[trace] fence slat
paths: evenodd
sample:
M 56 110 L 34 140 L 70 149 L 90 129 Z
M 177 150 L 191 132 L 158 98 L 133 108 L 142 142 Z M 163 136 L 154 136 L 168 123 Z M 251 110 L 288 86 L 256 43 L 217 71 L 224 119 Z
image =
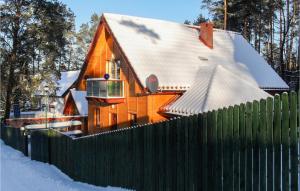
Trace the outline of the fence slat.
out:
M 281 190 L 281 106 L 280 97 L 277 93 L 274 98 L 274 167 L 275 165 L 274 172 L 274 188 L 277 190 Z
M 248 102 L 246 104 L 246 113 L 245 117 L 246 117 L 245 121 L 246 135 L 246 140 L 245 138 L 246 144 L 246 183 L 246 190 L 252 190 L 252 178 L 253 180 L 252 173 L 252 137 L 252 103 Z
M 217 154 L 216 156 L 218 160 L 217 169 L 218 167 L 217 174 L 217 181 L 216 186 L 217 184 L 216 190 L 222 190 L 223 186 L 223 152 L 222 135 L 222 109 L 220 109 L 218 110 L 217 121 Z
M 253 104 L 253 122 L 252 126 L 253 134 L 253 190 L 259 190 L 259 139 L 258 141 L 259 133 L 259 103 L 258 101 L 254 101 Z
M 260 153 L 260 162 L 259 160 L 260 166 L 260 190 L 266 190 L 266 100 L 262 99 L 261 101 L 260 99 L 260 110 L 259 135 Z
M 229 119 L 229 113 L 227 108 L 225 108 L 224 107 L 222 116 L 223 130 L 223 152 L 223 168 L 224 166 L 223 175 L 224 178 L 223 183 L 223 189 L 232 189 L 231 184 L 231 179 L 230 175 L 231 171 L 230 166 L 230 153 L 231 155 L 229 148 L 230 127 L 228 117 Z
M 245 141 L 245 105 L 241 103 L 240 108 L 239 116 L 240 122 L 239 128 L 240 132 L 240 149 L 239 147 L 240 153 L 240 190 L 244 190 L 246 189 L 245 186 L 247 179 L 246 181 L 245 166 L 245 159 L 246 161 L 245 154 L 245 146 L 246 148 Z
M 297 128 L 297 109 L 299 113 L 299 108 L 297 108 L 297 99 L 297 95 L 295 92 L 291 92 L 290 95 L 290 143 L 291 163 L 291 191 L 297 191 L 299 190 L 298 179 L 298 171 L 297 173 L 298 165 L 298 148 L 299 140 Z
M 239 191 L 240 177 L 239 175 L 240 171 L 239 151 L 239 143 L 240 145 L 239 136 L 239 106 L 235 105 L 234 107 L 233 116 L 233 122 L 234 120 L 233 127 L 233 151 L 234 159 L 233 157 L 234 169 L 234 175 L 233 179 L 234 185 L 234 189 L 235 191 Z
M 285 190 L 289 190 L 289 105 L 288 94 L 283 92 L 282 97 L 282 141 L 282 174 L 282 189 Z
M 216 177 L 214 175 L 214 166 L 215 160 L 214 160 L 215 142 L 215 134 L 214 134 L 216 130 L 215 123 L 215 116 L 214 111 L 211 111 L 207 113 L 208 119 L 207 125 L 208 125 L 207 133 L 208 147 L 208 152 L 207 156 L 209 160 L 208 161 L 208 172 L 207 176 L 210 177 L 215 177 L 215 178 L 209 178 L 208 181 L 208 189 L 210 190 L 214 190 L 215 183 L 215 179 Z
M 202 116 L 202 138 L 203 142 L 202 143 L 202 167 L 203 171 L 202 176 L 203 190 L 206 191 L 208 190 L 208 159 L 207 152 L 208 148 L 207 141 L 207 134 L 208 130 L 207 123 L 207 113 L 203 113 Z
M 266 122 L 267 132 L 266 138 L 267 150 L 267 190 L 269 191 L 273 191 L 274 186 L 273 185 L 273 144 L 273 98 L 269 97 L 267 99 L 267 104 L 266 108 L 267 112 L 267 118 Z

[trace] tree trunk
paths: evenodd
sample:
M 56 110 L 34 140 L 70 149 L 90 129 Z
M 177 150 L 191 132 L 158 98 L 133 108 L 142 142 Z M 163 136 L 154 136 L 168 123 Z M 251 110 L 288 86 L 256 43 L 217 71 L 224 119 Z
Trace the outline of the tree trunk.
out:
M 227 28 L 227 0 L 224 0 L 224 30 L 228 29 Z
M 289 70 L 290 60 L 290 54 L 291 50 L 289 48 L 290 40 L 291 40 L 289 36 L 289 32 L 287 32 L 286 37 L 287 35 L 285 45 L 286 45 L 285 50 L 286 48 L 286 69 Z M 289 28 L 290 23 L 291 23 L 290 19 L 290 15 L 289 10 L 290 5 L 289 1 L 291 0 L 286 0 L 286 16 L 287 20 L 286 18 L 287 27 L 285 28 Z
M 283 56 L 284 46 L 284 42 L 283 37 L 284 39 L 283 30 L 283 11 L 282 4 L 280 4 L 280 10 L 279 8 L 280 13 L 279 26 L 279 34 L 280 38 L 279 47 L 279 61 L 280 66 L 279 69 L 280 67 L 279 73 L 280 71 L 281 76 L 283 76 L 284 70 L 284 63 Z
M 294 66 L 298 69 L 296 70 L 299 70 L 300 64 L 300 32 L 298 32 L 298 48 L 297 55 L 298 53 L 297 57 L 296 66 Z M 296 17 L 299 18 L 300 5 L 299 1 L 297 0 L 295 0 L 294 3 L 294 16 L 298 16 Z M 296 26 L 300 26 L 300 22 L 298 18 L 297 24 L 296 22 Z
M 270 42 L 270 61 L 272 66 L 274 67 L 274 62 L 273 47 L 273 42 L 274 26 L 274 4 L 272 0 L 271 2 L 271 6 L 272 6 L 270 14 L 270 26 L 271 24 L 270 31 L 270 39 L 271 37 Z

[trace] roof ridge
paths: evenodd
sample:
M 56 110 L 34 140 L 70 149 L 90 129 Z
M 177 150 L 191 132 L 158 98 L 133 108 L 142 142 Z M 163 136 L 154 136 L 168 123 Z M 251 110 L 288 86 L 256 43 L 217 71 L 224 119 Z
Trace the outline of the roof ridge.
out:
M 178 24 L 183 26 L 187 25 L 183 23 L 179 23 L 175 21 L 167 20 L 156 18 L 152 18 L 141 16 L 127 15 L 114 13 L 110 13 L 106 12 L 107 13 L 103 13 L 104 17 L 111 15 L 114 16 L 119 16 L 128 17 L 132 19 L 143 19 L 155 21 L 165 22 L 174 24 Z
M 120 16 L 129 17 L 137 19 L 144 19 L 156 21 L 171 23 L 180 25 L 185 26 L 190 28 L 199 29 L 200 29 L 200 26 L 188 24 L 180 23 L 175 21 L 167 20 L 156 18 L 152 18 L 140 16 L 128 15 L 115 13 L 105 12 L 103 14 L 105 18 L 105 15 L 109 15 Z M 241 33 L 233 31 L 220 29 L 216 28 L 213 28 L 214 31 L 230 33 L 235 34 L 241 35 Z

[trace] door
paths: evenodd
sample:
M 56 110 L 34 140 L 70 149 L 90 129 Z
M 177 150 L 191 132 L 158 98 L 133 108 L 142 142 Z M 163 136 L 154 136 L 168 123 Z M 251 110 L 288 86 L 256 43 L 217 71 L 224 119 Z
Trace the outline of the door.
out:
M 111 113 L 111 121 L 110 119 L 111 123 L 111 126 L 112 130 L 118 129 L 117 128 L 117 114 L 115 113 Z

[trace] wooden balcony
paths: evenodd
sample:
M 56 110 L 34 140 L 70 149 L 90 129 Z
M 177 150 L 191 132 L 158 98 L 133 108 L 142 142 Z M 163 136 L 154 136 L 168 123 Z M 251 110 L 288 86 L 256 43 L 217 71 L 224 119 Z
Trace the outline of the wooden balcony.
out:
M 118 103 L 122 103 L 125 101 L 124 94 L 124 82 L 123 80 L 115 79 L 111 79 L 107 80 L 103 78 L 91 78 L 87 79 L 87 99 L 99 102 L 111 103 L 113 104 Z

